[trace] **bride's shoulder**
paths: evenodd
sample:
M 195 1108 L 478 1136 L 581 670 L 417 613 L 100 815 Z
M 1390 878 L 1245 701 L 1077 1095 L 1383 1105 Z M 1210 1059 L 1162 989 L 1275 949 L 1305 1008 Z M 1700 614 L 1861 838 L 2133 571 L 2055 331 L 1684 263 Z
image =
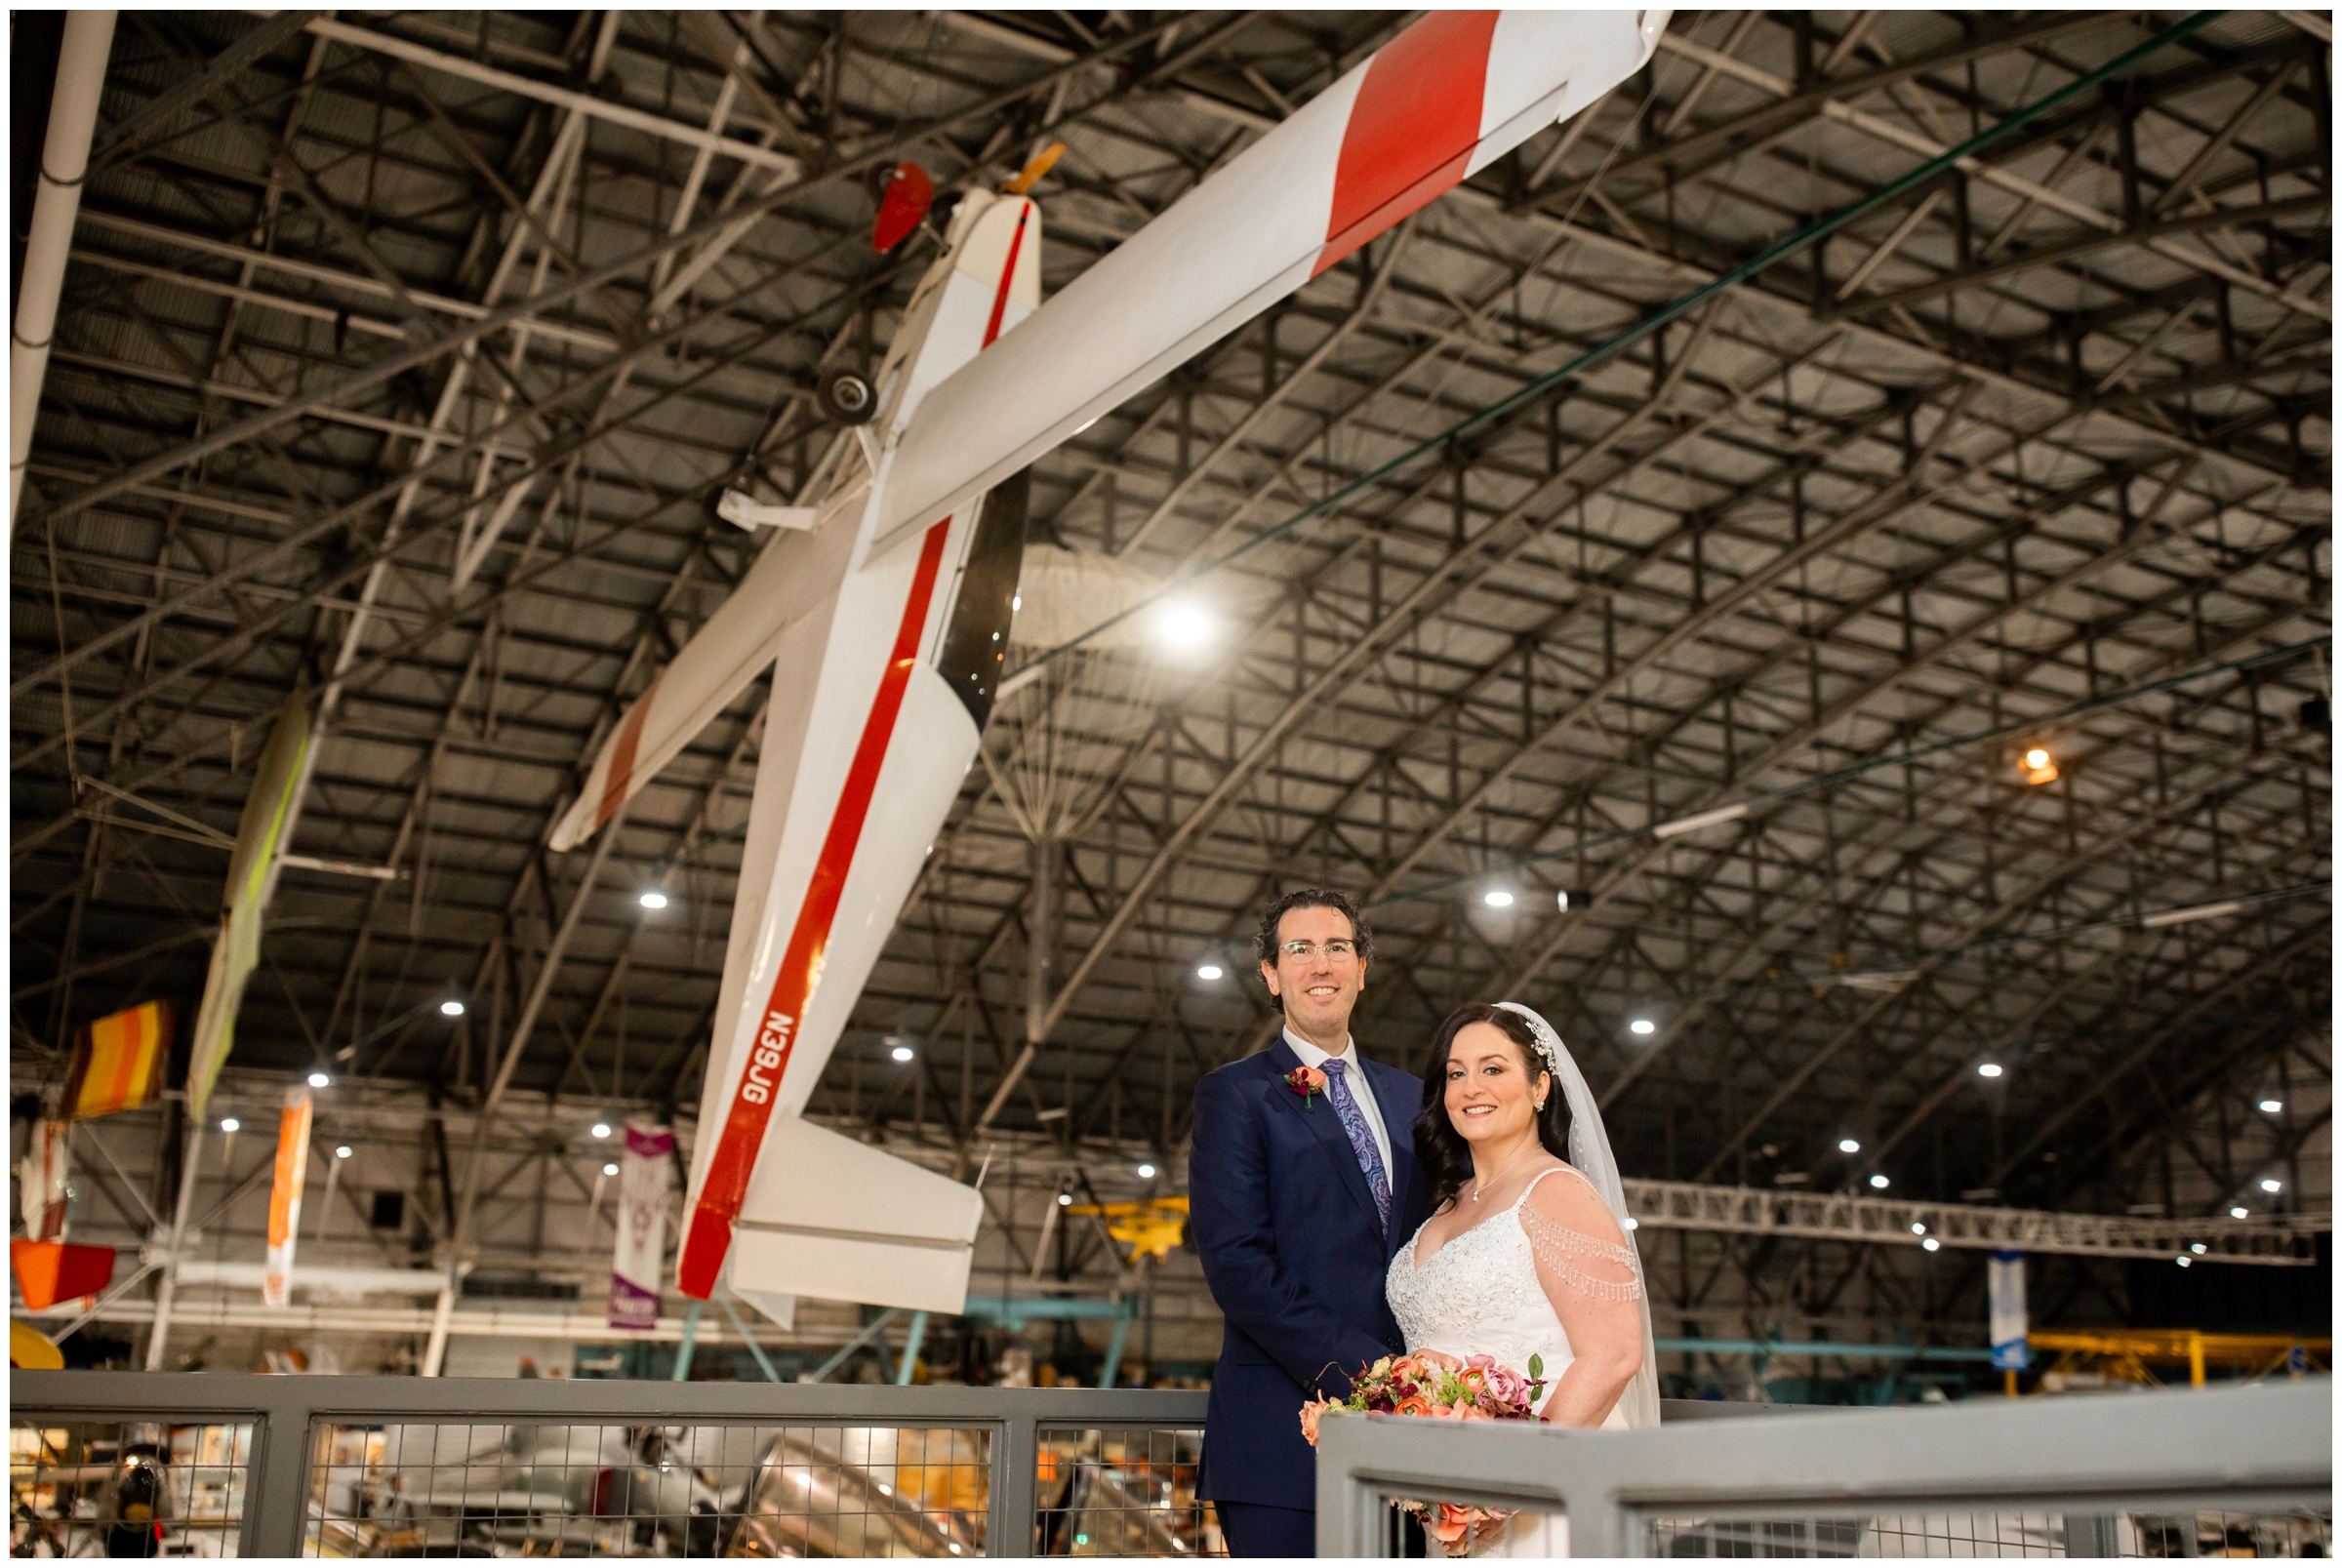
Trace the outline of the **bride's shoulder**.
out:
M 1619 1226 L 1608 1206 L 1590 1180 L 1574 1167 L 1557 1159 L 1533 1177 L 1523 1201 L 1525 1206 L 1544 1218 L 1584 1233 L 1610 1238 L 1617 1237 Z

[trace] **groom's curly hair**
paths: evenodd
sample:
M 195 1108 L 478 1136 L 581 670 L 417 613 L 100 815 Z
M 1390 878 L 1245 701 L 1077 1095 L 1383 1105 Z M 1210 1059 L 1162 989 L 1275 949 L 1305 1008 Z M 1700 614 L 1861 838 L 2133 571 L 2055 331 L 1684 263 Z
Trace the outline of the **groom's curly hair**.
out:
M 1370 959 L 1373 955 L 1373 931 L 1352 899 L 1338 890 L 1319 888 L 1303 888 L 1286 894 L 1271 904 L 1263 913 L 1255 935 L 1256 955 L 1261 962 L 1274 965 L 1277 957 L 1279 924 L 1286 913 L 1298 908 L 1321 907 L 1331 909 L 1347 918 L 1352 926 L 1359 958 Z
M 1528 1022 L 1517 1012 L 1477 1001 L 1459 1007 L 1444 1020 L 1431 1046 L 1423 1075 L 1424 1100 L 1413 1129 L 1415 1154 L 1433 1184 L 1435 1207 L 1445 1205 L 1474 1174 L 1469 1142 L 1455 1128 L 1445 1106 L 1447 1063 L 1458 1033 L 1474 1024 L 1487 1024 L 1497 1028 L 1514 1044 L 1531 1083 L 1546 1070 Z M 1548 1152 L 1566 1161 L 1571 1118 L 1566 1098 L 1557 1082 L 1553 1085 L 1536 1122 L 1541 1144 Z

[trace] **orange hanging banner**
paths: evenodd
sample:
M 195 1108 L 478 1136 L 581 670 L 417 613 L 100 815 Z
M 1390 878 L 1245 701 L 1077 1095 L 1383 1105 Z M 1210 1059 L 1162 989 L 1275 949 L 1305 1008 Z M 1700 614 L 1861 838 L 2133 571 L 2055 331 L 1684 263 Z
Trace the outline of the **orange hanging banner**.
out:
M 288 1305 L 313 1111 L 312 1093 L 306 1086 L 288 1089 L 285 1093 L 268 1217 L 267 1250 L 262 1282 L 263 1303 L 271 1307 Z
M 101 1018 L 81 1030 L 76 1036 L 61 1102 L 61 1118 L 68 1121 L 142 1107 L 159 1093 L 175 1028 L 175 1012 L 168 1002 L 153 1001 Z

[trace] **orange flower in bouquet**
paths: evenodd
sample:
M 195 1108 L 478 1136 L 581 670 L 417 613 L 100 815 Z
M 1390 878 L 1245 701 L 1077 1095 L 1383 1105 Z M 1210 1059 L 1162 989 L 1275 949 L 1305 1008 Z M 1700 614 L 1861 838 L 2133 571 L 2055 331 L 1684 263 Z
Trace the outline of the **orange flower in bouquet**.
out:
M 1316 1399 L 1304 1404 L 1300 1414 L 1304 1436 L 1316 1447 L 1324 1417 L 1349 1413 L 1429 1417 L 1459 1422 L 1538 1420 L 1534 1408 L 1546 1388 L 1541 1356 L 1532 1355 L 1526 1376 L 1485 1355 L 1474 1355 L 1452 1370 L 1412 1354 L 1383 1357 L 1355 1374 L 1347 1400 Z M 1449 1503 L 1429 1504 L 1402 1500 L 1396 1506 L 1420 1517 L 1444 1549 L 1486 1538 L 1501 1529 L 1510 1512 Z

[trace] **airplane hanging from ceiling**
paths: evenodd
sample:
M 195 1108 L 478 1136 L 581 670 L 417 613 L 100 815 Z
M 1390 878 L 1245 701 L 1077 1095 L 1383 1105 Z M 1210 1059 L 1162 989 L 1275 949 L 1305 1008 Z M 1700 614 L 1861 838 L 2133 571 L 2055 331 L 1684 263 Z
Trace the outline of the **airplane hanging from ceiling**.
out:
M 972 1188 L 801 1119 L 801 1114 L 968 769 L 998 688 L 1025 542 L 1024 470 L 1069 436 L 1546 127 L 1588 107 L 1648 60 L 1670 12 L 1435 12 L 1417 21 L 1041 305 L 1041 212 L 1028 193 L 1056 148 L 1000 190 L 962 195 L 874 379 L 832 372 L 820 386 L 823 412 L 856 431 L 815 506 L 777 506 L 728 495 L 720 514 L 775 536 L 732 596 L 632 705 L 605 744 L 550 847 L 584 843 L 765 668 L 774 673 L 698 1129 L 677 1276 L 684 1295 L 706 1301 L 723 1276 L 752 1301 L 774 1292 L 954 1312 L 962 1307 L 982 1201 Z M 903 164 L 882 197 L 872 240 L 885 250 L 919 226 L 931 190 L 924 173 Z

